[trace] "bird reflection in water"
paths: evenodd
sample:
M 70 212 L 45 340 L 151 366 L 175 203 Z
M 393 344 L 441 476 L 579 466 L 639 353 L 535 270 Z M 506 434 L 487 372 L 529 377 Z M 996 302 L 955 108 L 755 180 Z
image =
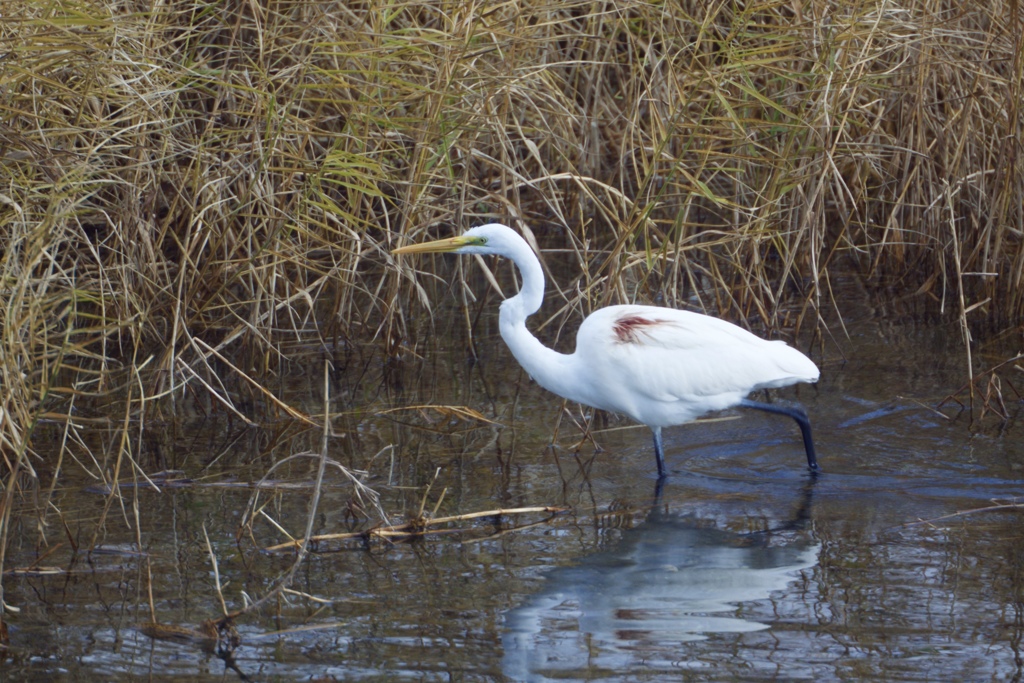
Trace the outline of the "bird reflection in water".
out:
M 767 599 L 774 593 L 788 587 L 801 573 L 817 565 L 820 547 L 803 528 L 810 516 L 814 477 L 802 489 L 795 514 L 765 531 L 744 534 L 713 527 L 691 515 L 670 513 L 661 503 L 662 483 L 657 487 L 656 503 L 643 524 L 623 531 L 612 547 L 582 559 L 576 566 L 557 568 L 547 575 L 543 589 L 507 614 L 503 642 L 503 672 L 510 680 L 529 681 L 587 678 L 596 671 L 609 670 L 621 674 L 634 669 L 674 668 L 687 658 L 682 644 L 704 639 L 713 634 L 740 634 L 768 629 L 771 625 L 737 616 L 738 605 Z

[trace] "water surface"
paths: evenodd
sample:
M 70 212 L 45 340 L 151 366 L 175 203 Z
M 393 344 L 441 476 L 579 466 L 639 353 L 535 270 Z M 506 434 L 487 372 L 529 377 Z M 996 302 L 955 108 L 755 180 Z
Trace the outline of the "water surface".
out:
M 438 312 L 429 359 L 387 365 L 359 348 L 306 354 L 281 381 L 281 397 L 311 414 L 323 411 L 318 372 L 324 358 L 334 361 L 332 458 L 367 472 L 386 512 L 397 521 L 419 514 L 450 515 L 524 506 L 553 506 L 562 513 L 480 518 L 450 525 L 446 532 L 412 541 L 322 542 L 297 574 L 293 593 L 236 623 L 242 643 L 227 661 L 192 639 L 150 638 L 139 625 L 157 621 L 189 630 L 222 613 L 209 551 L 216 555 L 222 594 L 231 611 L 264 594 L 290 563 L 292 555 L 261 550 L 303 532 L 315 459 L 295 459 L 271 475 L 281 486 L 261 494 L 264 513 L 247 533 L 238 533 L 255 482 L 288 456 L 318 448 L 319 431 L 288 420 L 253 429 L 225 416 L 151 422 L 135 444 L 139 465 L 148 474 L 175 469 L 185 479 L 111 496 L 90 473 L 104 467 L 82 445 L 69 447 L 51 504 L 41 518 L 25 500 L 7 562 L 7 601 L 21 611 L 10 616 L 11 653 L 0 669 L 3 680 L 225 680 L 577 680 L 840 681 L 1020 680 L 1024 624 L 1024 544 L 1020 509 L 1010 506 L 1024 491 L 1019 401 L 1007 390 L 1010 419 L 971 420 L 941 399 L 962 384 L 963 364 L 955 328 L 894 325 L 884 311 L 867 311 L 846 321 L 852 336 L 826 348 L 820 384 L 780 393 L 805 404 L 813 421 L 823 473 L 811 479 L 793 421 L 760 413 L 727 413 L 730 419 L 666 430 L 668 482 L 658 490 L 649 432 L 618 419 L 598 420 L 591 438 L 581 439 L 581 411 L 544 392 L 525 378 L 495 335 L 493 316 L 480 320 L 472 361 L 463 335 Z M 378 520 L 332 470 L 315 524 L 318 534 L 365 529 Z M 116 454 L 120 433 L 82 430 L 80 438 L 93 454 Z M 436 406 L 466 406 L 495 422 L 477 422 Z M 64 425 L 49 425 L 54 449 L 63 441 Z

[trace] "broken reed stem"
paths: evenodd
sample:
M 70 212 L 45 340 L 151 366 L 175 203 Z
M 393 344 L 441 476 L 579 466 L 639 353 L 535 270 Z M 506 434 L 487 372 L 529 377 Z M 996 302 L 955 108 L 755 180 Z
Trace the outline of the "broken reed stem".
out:
M 5 601 L 4 584 L 2 579 L 6 560 L 6 551 L 8 547 L 8 536 L 12 514 L 13 503 L 18 486 L 18 480 L 26 454 L 20 450 L 15 457 L 12 469 L 6 479 L 0 499 L 0 630 L 6 631 L 6 616 L 7 606 Z
M 326 360 L 324 364 L 323 385 L 324 407 L 323 430 L 321 442 L 320 456 L 312 499 L 310 503 L 310 509 L 304 534 L 303 551 L 308 551 L 308 545 L 313 535 L 313 530 L 322 491 L 324 477 L 326 470 L 329 439 L 331 433 L 330 412 L 330 365 Z
M 414 520 L 403 524 L 375 528 L 363 531 L 311 536 L 310 541 L 316 542 L 371 538 L 376 537 L 385 538 L 414 536 L 422 533 L 426 529 L 430 527 L 488 517 L 498 517 L 540 513 L 555 515 L 565 512 L 566 508 L 555 506 L 535 506 L 516 508 L 503 508 L 432 519 L 427 518 Z M 295 540 L 267 547 L 262 550 L 269 552 L 275 552 L 302 547 L 303 541 Z
M 260 383 L 234 365 L 217 350 L 200 339 L 195 339 L 196 344 L 204 349 L 208 353 L 227 365 L 236 375 L 245 381 L 272 403 L 284 411 L 290 416 L 307 424 L 315 426 L 315 421 L 278 398 Z
M 323 380 L 324 412 L 318 469 L 309 506 L 304 536 L 297 544 L 298 552 L 288 571 L 276 580 L 274 586 L 266 595 L 240 610 L 230 614 L 225 610 L 225 620 L 230 621 L 248 613 L 256 611 L 279 595 L 284 590 L 289 587 L 295 575 L 308 553 L 309 544 L 313 536 L 313 530 L 322 490 L 328 459 L 327 455 L 331 431 L 330 420 L 330 364 L 325 360 Z
M 953 204 L 953 194 L 948 182 L 945 182 L 946 207 L 948 212 L 948 224 L 951 236 L 957 290 L 958 314 L 962 338 L 964 343 L 966 366 L 968 378 L 970 412 L 973 420 L 974 414 L 974 377 L 971 344 L 971 334 L 967 319 L 967 307 L 963 279 L 963 272 L 961 264 L 961 246 L 958 238 L 956 224 L 956 214 Z
M 219 566 L 216 555 L 213 549 L 204 523 L 202 526 L 203 533 L 214 576 L 215 587 L 222 609 L 222 615 L 227 616 L 228 611 L 222 588 L 219 571 Z M 153 620 L 155 623 L 156 619 L 154 614 Z
M 148 602 L 150 610 L 150 622 L 155 623 L 158 621 L 153 594 L 153 584 L 152 575 L 151 558 L 148 554 L 146 557 L 147 583 Z
M 960 519 L 972 515 L 993 512 L 1015 512 L 1024 509 L 1024 503 L 1015 502 L 1013 503 L 1000 503 L 984 507 L 967 510 L 963 510 L 933 518 L 927 519 L 920 519 L 913 522 L 907 522 L 901 526 L 907 527 L 925 524 L 931 525 L 937 522 L 953 519 Z

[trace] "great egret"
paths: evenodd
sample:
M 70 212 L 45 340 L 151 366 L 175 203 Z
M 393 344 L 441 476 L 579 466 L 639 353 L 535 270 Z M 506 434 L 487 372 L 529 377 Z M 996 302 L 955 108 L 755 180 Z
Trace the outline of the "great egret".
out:
M 666 477 L 661 428 L 689 422 L 708 412 L 739 406 L 793 417 L 801 429 L 809 469 L 818 469 L 809 421 L 804 408 L 760 403 L 746 399 L 752 391 L 817 381 L 820 373 L 814 362 L 782 341 L 767 341 L 731 323 L 701 314 L 661 307 L 637 305 L 616 305 L 597 310 L 585 319 L 578 330 L 575 353 L 564 354 L 544 346 L 526 327 L 526 319 L 542 306 L 545 280 L 540 262 L 525 240 L 511 228 L 495 223 L 470 229 L 461 236 L 397 248 L 393 254 L 448 252 L 462 254 L 498 255 L 511 259 L 519 269 L 523 283 L 519 293 L 500 304 L 499 326 L 501 335 L 517 360 L 535 381 L 548 390 L 570 400 L 596 408 L 623 414 L 652 428 L 659 478 Z

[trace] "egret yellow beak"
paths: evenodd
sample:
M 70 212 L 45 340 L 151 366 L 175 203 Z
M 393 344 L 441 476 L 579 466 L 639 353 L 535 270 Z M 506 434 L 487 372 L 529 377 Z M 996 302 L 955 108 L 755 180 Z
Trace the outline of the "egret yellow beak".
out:
M 480 240 L 470 237 L 459 236 L 445 239 L 423 243 L 409 245 L 392 250 L 392 254 L 432 253 L 442 253 L 455 251 L 465 246 L 480 245 Z

